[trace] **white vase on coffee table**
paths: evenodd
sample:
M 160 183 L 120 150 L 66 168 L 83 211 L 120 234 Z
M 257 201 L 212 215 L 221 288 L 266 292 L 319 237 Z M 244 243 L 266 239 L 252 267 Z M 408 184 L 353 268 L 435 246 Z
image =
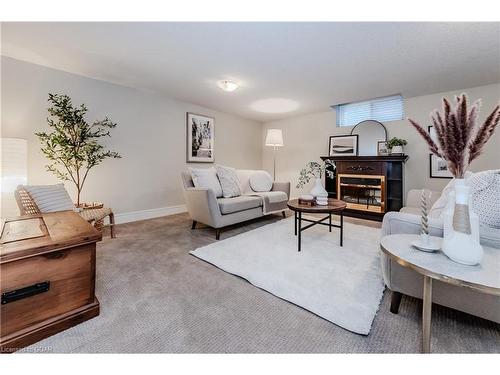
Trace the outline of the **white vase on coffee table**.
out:
M 310 194 L 316 198 L 317 197 L 323 197 L 327 198 L 328 197 L 328 193 L 323 186 L 320 178 L 316 178 L 314 187 L 311 189 Z

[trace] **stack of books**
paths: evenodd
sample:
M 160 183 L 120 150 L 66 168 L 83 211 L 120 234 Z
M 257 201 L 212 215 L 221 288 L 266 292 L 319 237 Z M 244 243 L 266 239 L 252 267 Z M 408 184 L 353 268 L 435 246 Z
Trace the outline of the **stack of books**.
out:
M 320 196 L 316 197 L 316 204 L 319 205 L 328 205 L 328 197 L 318 197 Z
M 303 195 L 299 197 L 299 204 L 311 206 L 314 206 L 315 202 L 314 197 L 311 195 Z

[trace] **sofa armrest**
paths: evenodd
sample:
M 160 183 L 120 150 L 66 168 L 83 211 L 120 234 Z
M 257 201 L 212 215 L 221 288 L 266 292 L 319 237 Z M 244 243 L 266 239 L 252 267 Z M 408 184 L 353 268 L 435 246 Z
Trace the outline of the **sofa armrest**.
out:
M 271 191 L 281 191 L 287 194 L 288 200 L 290 197 L 291 182 L 275 182 L 274 181 L 273 186 Z
M 421 216 L 412 214 L 399 212 L 389 212 L 384 215 L 382 226 L 382 237 L 391 234 L 419 234 L 421 227 Z M 443 220 L 438 218 L 428 218 L 429 232 L 430 235 L 442 237 L 443 235 Z
M 214 192 L 210 189 L 192 187 L 192 188 L 184 188 L 184 194 L 188 211 L 193 221 L 194 220 L 213 227 L 217 227 L 221 214 L 219 206 Z

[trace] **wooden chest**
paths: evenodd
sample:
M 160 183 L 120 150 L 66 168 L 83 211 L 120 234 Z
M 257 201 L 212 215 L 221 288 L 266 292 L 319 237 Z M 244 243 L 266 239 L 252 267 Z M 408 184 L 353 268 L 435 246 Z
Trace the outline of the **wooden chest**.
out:
M 0 284 L 2 298 L 0 308 L 0 348 L 2 352 L 12 352 L 91 318 L 99 315 L 99 303 L 95 296 L 95 272 L 96 242 L 101 240 L 101 234 L 77 214 L 69 211 L 32 216 L 27 216 L 9 220 L 3 224 L 0 249 Z

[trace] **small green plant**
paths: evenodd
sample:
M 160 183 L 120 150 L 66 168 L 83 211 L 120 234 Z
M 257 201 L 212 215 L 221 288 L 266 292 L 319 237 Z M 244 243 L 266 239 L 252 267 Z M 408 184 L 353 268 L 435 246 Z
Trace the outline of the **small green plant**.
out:
M 117 152 L 105 150 L 104 146 L 98 143 L 99 138 L 110 136 L 110 130 L 117 125 L 107 118 L 91 123 L 87 123 L 84 117 L 88 110 L 84 104 L 74 107 L 68 95 L 50 94 L 48 101 L 52 104 L 48 111 L 50 115 L 47 121 L 52 133 L 40 132 L 35 133 L 42 145 L 41 152 L 52 162 L 46 166 L 47 171 L 54 173 L 59 179 L 73 182 L 77 190 L 77 206 L 80 206 L 80 195 L 90 169 L 100 164 L 107 158 L 122 158 Z
M 329 165 L 332 169 L 336 168 L 335 164 L 330 160 L 327 159 L 323 164 L 313 161 L 311 161 L 300 171 L 299 178 L 296 188 L 301 188 L 308 183 L 309 183 L 312 178 L 321 178 L 325 173 L 330 178 L 334 178 L 334 174 L 332 170 L 328 169 Z
M 407 140 L 394 137 L 388 141 L 387 144 L 387 148 L 391 149 L 396 146 L 403 146 L 407 145 Z

